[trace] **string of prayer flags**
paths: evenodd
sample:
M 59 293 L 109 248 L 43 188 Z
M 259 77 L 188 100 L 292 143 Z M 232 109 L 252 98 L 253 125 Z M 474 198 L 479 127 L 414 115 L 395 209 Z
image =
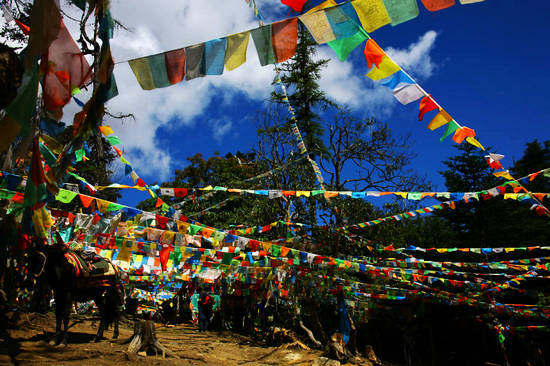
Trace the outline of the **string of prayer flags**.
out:
M 185 49 L 178 49 L 159 54 L 148 56 L 128 61 L 128 62 L 142 89 L 149 90 L 165 87 L 181 82 L 185 75 L 186 54 Z

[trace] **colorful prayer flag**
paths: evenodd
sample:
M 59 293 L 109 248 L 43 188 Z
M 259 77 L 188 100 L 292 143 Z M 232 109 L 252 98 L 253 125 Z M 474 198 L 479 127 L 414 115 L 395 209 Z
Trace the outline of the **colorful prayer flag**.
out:
M 421 0 L 427 10 L 432 11 L 438 11 L 452 6 L 455 4 L 455 0 Z
M 453 120 L 451 121 L 450 121 L 444 134 L 440 139 L 441 142 L 447 137 L 455 132 L 460 126 Z
M 463 140 L 467 137 L 475 137 L 475 135 L 476 135 L 474 130 L 467 127 L 460 127 L 460 128 L 456 130 L 454 135 L 453 138 L 454 141 L 459 144 L 463 142 Z
M 304 24 L 312 36 L 318 44 L 328 43 L 336 38 L 326 14 L 324 10 L 319 11 L 310 13 L 309 12 L 299 17 L 300 21 Z
M 425 114 L 426 113 L 436 109 L 438 109 L 438 107 L 434 100 L 432 99 L 430 95 L 428 95 L 423 98 L 420 103 L 419 108 L 419 115 L 418 117 L 419 121 L 422 121 Z
M 38 142 L 38 138 L 33 138 L 33 151 L 31 164 L 29 178 L 25 187 L 25 196 L 24 207 L 31 207 L 46 200 L 47 196 L 47 192 L 46 181 L 42 165 Z
M 250 32 L 243 32 L 226 37 L 227 41 L 227 44 L 225 56 L 225 68 L 230 71 L 242 65 L 246 60 L 246 53 L 249 41 Z
M 371 69 L 374 64 L 378 68 L 383 59 L 386 54 L 373 39 L 369 39 L 365 44 L 364 53 L 368 68 Z
M 360 29 L 353 36 L 342 39 L 339 39 L 328 42 L 328 44 L 333 50 L 337 55 L 340 61 L 345 61 L 351 52 L 361 44 L 364 40 L 369 38 L 368 34 L 364 30 Z
M 394 26 L 415 18 L 419 15 L 419 9 L 417 4 L 417 0 L 383 0 L 385 6 L 391 20 L 391 25 Z
M 394 96 L 401 104 L 405 105 L 415 101 L 421 98 L 426 94 L 420 88 L 418 84 L 409 84 L 411 85 L 406 85 L 398 88 L 393 91 Z
M 203 61 L 205 44 L 203 43 L 192 45 L 192 46 L 185 47 L 186 59 L 186 80 L 190 80 L 195 78 L 204 76 L 204 65 Z
M 356 0 L 352 2 L 362 25 L 364 29 L 368 32 L 372 32 L 377 29 L 391 22 L 390 18 L 382 0 Z
M 297 18 L 291 18 L 289 19 L 278 22 L 272 24 L 272 37 L 273 47 L 277 63 L 283 62 L 291 58 L 296 53 L 297 37 Z
M 401 70 L 399 66 L 392 61 L 389 57 L 385 56 L 377 67 L 373 67 L 367 74 L 366 76 L 375 81 L 383 79 L 389 76 L 394 74 L 400 70 Z
M 204 55 L 205 71 L 205 75 L 220 75 L 223 73 L 225 56 L 226 42 L 226 38 L 220 38 L 218 39 L 211 40 L 205 43 Z
M 428 125 L 427 128 L 431 130 L 434 130 L 448 123 L 452 120 L 452 118 L 447 112 L 442 109 L 440 109 L 439 113 L 436 115 Z

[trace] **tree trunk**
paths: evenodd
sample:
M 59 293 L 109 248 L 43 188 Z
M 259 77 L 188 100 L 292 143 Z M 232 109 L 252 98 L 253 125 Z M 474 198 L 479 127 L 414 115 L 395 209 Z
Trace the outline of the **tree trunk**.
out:
M 142 352 L 149 353 L 162 354 L 163 358 L 167 355 L 178 359 L 180 358 L 162 345 L 160 343 L 156 336 L 155 326 L 153 322 L 149 320 L 147 321 L 136 321 L 134 324 L 134 334 L 124 343 L 130 343 L 128 349 L 128 353 L 137 353 Z

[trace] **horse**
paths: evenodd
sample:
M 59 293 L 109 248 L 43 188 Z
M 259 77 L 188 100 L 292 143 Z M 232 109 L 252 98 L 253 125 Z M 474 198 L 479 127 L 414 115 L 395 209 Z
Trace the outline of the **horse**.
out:
M 119 333 L 118 324 L 120 309 L 124 302 L 123 287 L 117 270 L 107 259 L 101 259 L 110 265 L 110 271 L 104 274 L 93 275 L 93 270 L 88 276 L 80 275 L 82 263 L 76 263 L 75 256 L 64 247 L 56 244 L 43 246 L 35 250 L 29 257 L 29 272 L 36 278 L 44 276 L 54 292 L 56 323 L 56 332 L 52 341 L 56 346 L 60 344 L 66 347 L 69 318 L 73 302 L 78 301 L 83 302 L 93 300 L 98 308 L 100 316 L 100 325 L 93 341 L 97 342 L 103 339 L 104 330 L 112 323 L 114 323 L 113 339 L 118 338 Z

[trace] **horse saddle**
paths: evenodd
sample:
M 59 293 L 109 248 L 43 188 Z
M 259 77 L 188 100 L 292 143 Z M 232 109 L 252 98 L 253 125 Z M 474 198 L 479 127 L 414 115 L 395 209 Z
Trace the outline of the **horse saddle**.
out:
M 112 263 L 104 258 L 91 252 L 77 251 L 73 251 L 71 250 L 64 254 L 70 264 L 74 267 L 77 275 L 77 277 L 95 277 L 112 276 L 116 274 L 116 271 Z

